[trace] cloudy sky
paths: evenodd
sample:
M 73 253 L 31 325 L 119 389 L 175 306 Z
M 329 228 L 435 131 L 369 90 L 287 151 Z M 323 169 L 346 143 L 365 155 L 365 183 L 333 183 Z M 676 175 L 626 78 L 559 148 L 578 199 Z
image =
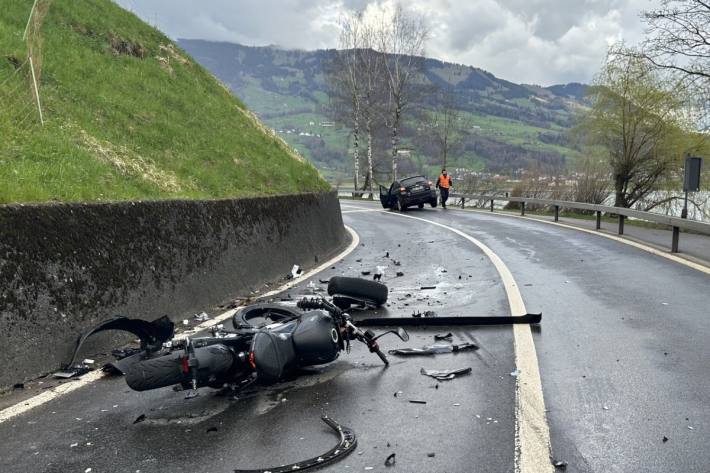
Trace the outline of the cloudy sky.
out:
M 660 0 L 408 0 L 401 4 L 424 15 L 429 23 L 431 37 L 427 44 L 427 56 L 482 68 L 512 82 L 548 85 L 575 81 L 589 82 L 603 61 L 608 45 L 621 39 L 631 44 L 637 43 L 643 35 L 643 26 L 639 18 L 640 11 L 656 7 Z M 284 48 L 314 49 L 337 47 L 338 20 L 345 11 L 383 8 L 393 4 L 394 0 L 117 0 L 119 4 L 135 13 L 173 38 L 192 38 L 234 42 L 249 45 L 277 45 Z

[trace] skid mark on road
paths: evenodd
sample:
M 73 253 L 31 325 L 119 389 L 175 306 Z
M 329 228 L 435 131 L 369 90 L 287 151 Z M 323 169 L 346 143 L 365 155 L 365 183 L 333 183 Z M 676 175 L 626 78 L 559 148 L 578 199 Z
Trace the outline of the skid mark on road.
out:
M 90 384 L 102 378 L 104 373 L 100 370 L 96 370 L 88 373 L 80 378 L 60 385 L 0 411 L 0 424 L 19 415 L 77 389 Z M 352 228 L 344 226 L 351 238 L 350 244 L 342 252 L 315 268 L 305 273 L 300 277 L 289 282 L 271 291 L 261 295 L 259 299 L 270 297 L 284 291 L 317 274 L 344 258 L 358 247 L 360 240 L 358 235 Z M 179 334 L 174 338 L 182 338 L 210 328 L 215 325 L 222 323 L 233 316 L 237 309 L 232 309 Z
M 519 473 L 542 473 L 555 471 L 550 460 L 551 449 L 549 428 L 545 412 L 545 407 L 537 356 L 529 324 L 513 324 L 516 368 L 520 371 L 516 378 L 515 435 L 515 471 Z M 501 278 L 506 292 L 512 316 L 521 316 L 527 313 L 521 294 L 511 272 L 502 260 L 488 246 L 461 230 L 424 218 L 378 210 L 384 214 L 419 220 L 448 230 L 464 238 L 479 248 L 493 263 Z

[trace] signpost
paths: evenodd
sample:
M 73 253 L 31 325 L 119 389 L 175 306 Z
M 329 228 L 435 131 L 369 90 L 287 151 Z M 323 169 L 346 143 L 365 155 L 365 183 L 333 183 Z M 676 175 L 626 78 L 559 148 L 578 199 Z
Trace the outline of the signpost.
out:
M 700 176 L 701 172 L 702 158 L 687 156 L 685 160 L 685 169 L 683 189 L 685 193 L 684 206 L 681 213 L 681 218 L 687 218 L 688 210 L 688 192 L 696 192 L 700 190 Z M 672 252 L 677 253 L 680 228 L 673 226 L 672 247 Z

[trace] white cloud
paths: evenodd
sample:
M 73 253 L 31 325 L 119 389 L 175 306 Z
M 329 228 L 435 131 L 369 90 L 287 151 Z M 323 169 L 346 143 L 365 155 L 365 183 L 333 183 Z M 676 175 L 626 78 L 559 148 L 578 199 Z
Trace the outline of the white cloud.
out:
M 589 82 L 600 67 L 610 43 L 620 39 L 632 44 L 639 41 L 643 33 L 643 26 L 638 17 L 640 11 L 656 7 L 660 0 L 410 0 L 401 4 L 422 14 L 429 20 L 432 35 L 427 45 L 427 55 L 445 60 L 479 67 L 507 80 L 545 85 L 574 81 Z M 115 0 L 121 5 L 133 11 L 174 38 L 196 38 L 259 45 L 275 44 L 287 48 L 312 49 L 337 47 L 338 19 L 346 9 L 367 9 L 371 11 L 391 7 L 396 0 L 215 0 L 199 2 L 187 0 Z

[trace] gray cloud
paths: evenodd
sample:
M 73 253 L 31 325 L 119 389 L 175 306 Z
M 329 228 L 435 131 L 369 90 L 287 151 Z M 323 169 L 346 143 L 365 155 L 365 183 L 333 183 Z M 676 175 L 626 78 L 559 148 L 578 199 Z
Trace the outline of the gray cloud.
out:
M 430 24 L 432 36 L 427 45 L 427 55 L 445 60 L 483 68 L 502 78 L 517 82 L 548 84 L 574 81 L 589 82 L 600 67 L 609 43 L 622 39 L 629 43 L 637 43 L 643 35 L 643 27 L 638 17 L 640 11 L 655 7 L 660 0 L 410 0 L 401 4 L 425 15 Z M 394 2 L 390 0 L 211 0 L 199 2 L 187 0 L 114 0 L 119 4 L 135 13 L 173 38 L 196 38 L 256 45 L 274 44 L 286 48 L 311 49 L 337 47 L 338 17 L 347 10 L 357 10 Z

